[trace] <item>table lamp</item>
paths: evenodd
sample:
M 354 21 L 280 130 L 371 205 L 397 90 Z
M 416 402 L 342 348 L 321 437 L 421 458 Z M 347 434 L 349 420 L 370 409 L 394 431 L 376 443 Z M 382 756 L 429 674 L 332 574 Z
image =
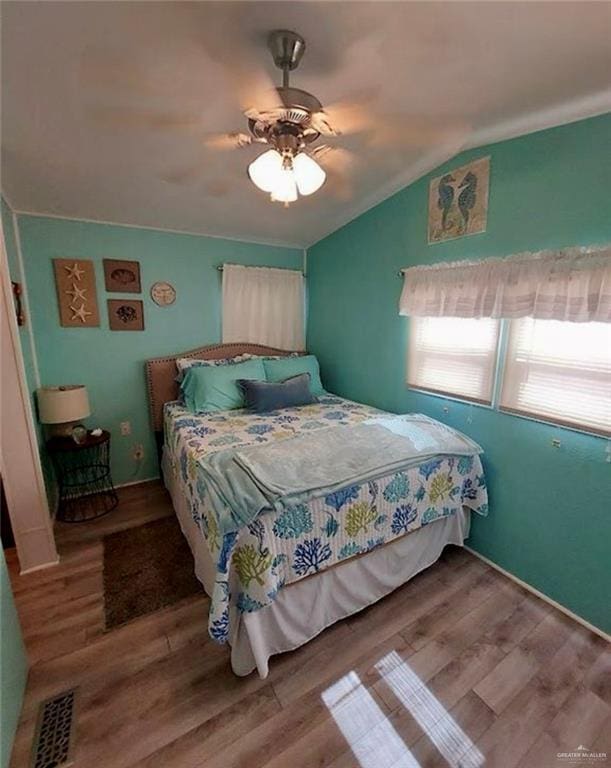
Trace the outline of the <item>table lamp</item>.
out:
M 55 387 L 44 387 L 37 390 L 39 417 L 41 423 L 51 425 L 50 432 L 52 436 L 72 436 L 73 430 L 78 424 L 79 420 L 87 417 L 91 414 L 87 391 L 85 385 L 66 385 Z

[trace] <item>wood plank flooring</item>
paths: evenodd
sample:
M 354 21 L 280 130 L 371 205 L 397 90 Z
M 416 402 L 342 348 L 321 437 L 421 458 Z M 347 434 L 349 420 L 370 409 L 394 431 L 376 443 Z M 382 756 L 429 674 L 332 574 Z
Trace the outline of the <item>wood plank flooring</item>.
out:
M 479 768 L 560 768 L 558 753 L 579 747 L 608 752 L 611 767 L 611 652 L 605 642 L 460 548 L 448 547 L 438 563 L 374 606 L 332 627 L 301 649 L 272 659 L 269 678 L 237 678 L 231 672 L 227 651 L 206 636 L 207 597 L 200 595 L 106 633 L 103 620 L 102 541 L 103 535 L 174 513 L 159 481 L 120 490 L 120 507 L 103 519 L 86 525 L 56 525 L 60 566 L 20 577 L 14 551 L 6 554 L 31 666 L 21 720 L 10 768 L 27 768 L 37 711 L 40 701 L 67 688 L 78 688 L 75 768 L 381 768 Z

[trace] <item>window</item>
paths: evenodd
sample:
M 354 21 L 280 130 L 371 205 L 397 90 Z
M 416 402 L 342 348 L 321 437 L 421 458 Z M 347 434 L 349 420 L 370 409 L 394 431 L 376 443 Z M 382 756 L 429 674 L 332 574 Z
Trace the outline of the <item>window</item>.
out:
M 473 319 L 438 317 L 411 317 L 410 322 L 407 379 L 408 386 L 436 393 L 452 395 L 485 404 L 492 403 L 500 321 L 492 318 Z
M 254 343 L 292 351 L 305 349 L 305 302 L 304 279 L 302 272 L 285 268 L 253 267 L 224 263 L 222 285 L 222 343 Z
M 611 324 L 594 322 L 580 323 L 523 318 L 511 321 L 500 404 L 502 410 L 534 416 L 570 426 L 579 426 L 603 433 L 611 433 Z

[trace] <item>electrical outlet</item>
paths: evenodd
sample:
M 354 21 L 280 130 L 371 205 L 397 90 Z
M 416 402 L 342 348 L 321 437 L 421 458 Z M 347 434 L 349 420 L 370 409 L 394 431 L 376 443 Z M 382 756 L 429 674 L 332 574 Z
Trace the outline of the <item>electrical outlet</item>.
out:
M 133 447 L 132 456 L 133 454 L 133 459 L 137 461 L 141 461 L 144 457 L 144 449 L 142 444 L 136 443 Z
M 122 436 L 129 436 L 131 433 L 131 423 L 128 421 L 124 421 L 120 423 L 120 431 Z

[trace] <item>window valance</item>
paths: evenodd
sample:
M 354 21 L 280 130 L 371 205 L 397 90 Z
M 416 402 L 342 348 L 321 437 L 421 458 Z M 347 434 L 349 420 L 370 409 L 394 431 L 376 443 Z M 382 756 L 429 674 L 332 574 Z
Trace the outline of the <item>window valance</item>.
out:
M 576 247 L 559 250 L 517 254 L 509 257 L 476 261 L 462 261 L 407 268 L 403 271 L 404 281 L 399 310 L 401 315 L 428 317 L 469 317 L 518 318 L 528 316 L 541 319 L 553 319 L 578 322 L 596 321 L 611 322 L 611 245 L 584 248 Z

